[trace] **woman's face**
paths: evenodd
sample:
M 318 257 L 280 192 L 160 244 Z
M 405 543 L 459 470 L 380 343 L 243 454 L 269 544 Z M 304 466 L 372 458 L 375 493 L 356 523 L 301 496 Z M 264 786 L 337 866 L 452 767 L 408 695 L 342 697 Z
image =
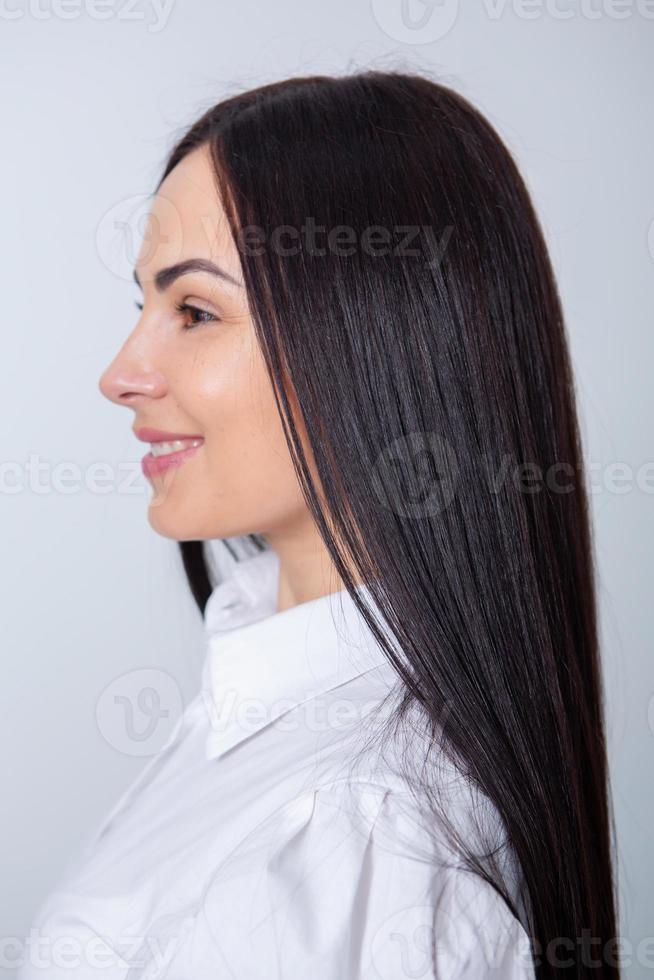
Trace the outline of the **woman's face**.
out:
M 178 540 L 212 539 L 252 533 L 270 533 L 308 521 L 309 514 L 294 471 L 270 383 L 249 314 L 238 252 L 217 194 L 208 150 L 203 146 L 185 157 L 166 178 L 156 195 L 149 216 L 149 233 L 145 236 L 135 270 L 143 295 L 142 311 L 133 330 L 100 379 L 100 389 L 107 398 L 134 411 L 133 431 L 148 428 L 201 439 L 200 445 L 173 458 L 182 461 L 164 471 L 148 473 L 154 491 L 148 515 L 151 526 L 162 535 Z M 179 263 L 211 262 L 224 274 L 179 268 Z M 306 447 L 305 431 L 295 413 Z M 196 309 L 176 309 L 185 304 Z

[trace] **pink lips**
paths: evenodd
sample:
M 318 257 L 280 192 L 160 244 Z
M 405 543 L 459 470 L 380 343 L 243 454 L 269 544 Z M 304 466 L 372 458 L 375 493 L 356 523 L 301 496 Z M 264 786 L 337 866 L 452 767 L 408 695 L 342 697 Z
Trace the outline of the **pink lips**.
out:
M 190 447 L 162 456 L 155 456 L 150 452 L 143 457 L 141 462 L 142 470 L 146 477 L 150 477 L 161 474 L 172 468 L 180 465 L 193 455 L 201 447 L 199 445 Z M 135 430 L 135 435 L 140 441 L 151 442 L 170 442 L 180 440 L 203 440 L 202 436 L 168 432 L 147 427 L 143 427 Z
M 148 443 L 166 441 L 173 441 L 185 439 L 201 439 L 202 437 L 198 435 L 193 435 L 169 432 L 147 427 L 143 427 L 133 430 L 138 440 Z

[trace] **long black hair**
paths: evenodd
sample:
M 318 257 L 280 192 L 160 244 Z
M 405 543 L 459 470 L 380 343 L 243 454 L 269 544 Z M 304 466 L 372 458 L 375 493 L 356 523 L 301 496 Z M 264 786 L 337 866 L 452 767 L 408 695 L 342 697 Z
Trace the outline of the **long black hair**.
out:
M 619 977 L 617 958 L 604 947 L 616 939 L 615 834 L 608 782 L 591 531 L 573 380 L 562 309 L 542 230 L 515 161 L 492 126 L 465 98 L 431 78 L 407 72 L 367 70 L 340 77 L 316 76 L 289 79 L 231 96 L 205 112 L 171 151 L 161 181 L 193 149 L 207 145 L 239 255 L 252 316 L 302 491 L 340 577 L 405 684 L 405 706 L 418 704 L 469 778 L 500 812 L 523 876 L 537 977 L 598 975 L 582 937 L 602 945 L 601 976 Z M 203 541 L 180 542 L 187 578 L 201 611 L 214 585 Z M 315 486 L 296 425 L 292 397 L 301 413 L 321 485 Z M 356 587 L 353 571 L 369 588 L 387 629 L 380 627 Z M 517 903 L 500 880 L 478 867 L 514 911 Z M 262 536 L 252 533 L 251 545 L 262 548 Z

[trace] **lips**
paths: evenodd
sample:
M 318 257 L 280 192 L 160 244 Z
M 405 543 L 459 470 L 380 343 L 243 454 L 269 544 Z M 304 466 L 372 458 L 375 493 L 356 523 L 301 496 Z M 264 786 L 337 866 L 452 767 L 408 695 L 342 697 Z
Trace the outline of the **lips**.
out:
M 148 427 L 141 427 L 134 430 L 135 437 L 141 441 L 150 443 L 163 442 L 171 442 L 190 439 L 194 440 L 203 439 L 201 435 L 183 433 L 169 432 Z
M 165 473 L 175 467 L 180 466 L 194 455 L 203 444 L 199 443 L 195 445 L 189 444 L 188 447 L 156 456 L 151 452 L 146 454 L 141 460 L 142 470 L 146 477 L 151 477 Z
M 140 427 L 133 432 L 138 439 L 155 445 L 162 444 L 180 444 L 176 446 L 162 445 L 156 455 L 152 452 L 147 453 L 141 460 L 142 471 L 146 477 L 154 477 L 182 464 L 193 456 L 203 444 L 204 440 L 203 436 L 160 430 L 148 427 Z

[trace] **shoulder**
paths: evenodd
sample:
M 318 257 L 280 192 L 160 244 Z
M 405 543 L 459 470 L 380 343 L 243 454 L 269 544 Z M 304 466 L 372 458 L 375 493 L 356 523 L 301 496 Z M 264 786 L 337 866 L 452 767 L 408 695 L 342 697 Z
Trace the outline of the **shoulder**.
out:
M 246 949 L 240 923 L 247 922 L 252 930 L 245 941 L 273 951 L 283 967 L 278 976 L 292 976 L 312 967 L 323 980 L 377 978 L 432 977 L 432 953 L 436 954 L 440 977 L 532 978 L 525 932 L 496 891 L 482 879 L 458 868 L 434 845 L 408 796 L 378 783 L 341 781 L 307 790 L 276 813 L 266 826 L 257 829 L 256 841 L 244 842 L 239 859 L 217 879 L 204 907 L 214 922 L 238 924 L 232 938 L 239 934 L 239 950 Z M 260 860 L 250 860 L 255 850 Z M 235 875 L 241 880 L 235 891 Z M 238 907 L 238 894 L 245 906 Z
M 444 835 L 434 834 L 408 792 L 371 782 L 342 783 L 315 790 L 304 802 L 304 814 L 296 813 L 295 831 L 277 851 L 274 870 L 290 889 L 284 897 L 292 916 L 310 908 L 320 915 L 321 927 L 333 929 L 334 946 L 348 949 L 356 958 L 356 969 L 350 974 L 345 962 L 340 977 L 402 977 L 419 976 L 431 980 L 434 956 L 440 977 L 501 978 L 523 978 L 534 977 L 527 935 L 499 893 L 486 880 L 462 867 Z

